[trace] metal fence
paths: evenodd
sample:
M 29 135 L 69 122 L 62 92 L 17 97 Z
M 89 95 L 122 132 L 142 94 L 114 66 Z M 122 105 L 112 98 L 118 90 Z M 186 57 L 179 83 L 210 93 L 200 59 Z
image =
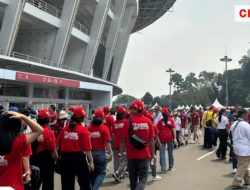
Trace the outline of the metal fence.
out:
M 76 19 L 74 22 L 74 27 L 79 30 L 88 35 L 90 34 L 90 29 L 85 26 L 78 21 Z
M 55 7 L 49 4 L 44 1 L 40 0 L 26 0 L 27 3 L 31 4 L 36 7 L 54 16 L 58 18 L 61 18 L 62 12 L 62 11 Z
M 55 62 L 54 61 L 50 61 L 45 59 L 43 59 L 36 57 L 24 54 L 17 52 L 12 52 L 10 56 L 16 58 L 23 59 L 29 61 L 31 61 L 47 65 L 55 65 Z

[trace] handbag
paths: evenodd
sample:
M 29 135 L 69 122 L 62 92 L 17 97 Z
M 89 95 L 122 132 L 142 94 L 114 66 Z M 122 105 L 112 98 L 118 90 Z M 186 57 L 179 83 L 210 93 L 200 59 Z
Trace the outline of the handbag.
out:
M 147 145 L 147 142 L 146 142 L 142 139 L 136 135 L 134 134 L 133 125 L 132 127 L 132 122 L 131 117 L 129 121 L 130 126 L 129 130 L 130 144 L 136 149 L 140 150 L 144 149 Z

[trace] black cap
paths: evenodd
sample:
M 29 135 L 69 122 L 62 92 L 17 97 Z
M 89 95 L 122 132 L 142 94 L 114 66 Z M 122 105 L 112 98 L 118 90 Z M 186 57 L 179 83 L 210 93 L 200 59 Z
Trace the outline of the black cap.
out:
M 247 114 L 248 112 L 246 109 L 242 108 L 238 111 L 238 117 L 240 117 L 244 114 Z

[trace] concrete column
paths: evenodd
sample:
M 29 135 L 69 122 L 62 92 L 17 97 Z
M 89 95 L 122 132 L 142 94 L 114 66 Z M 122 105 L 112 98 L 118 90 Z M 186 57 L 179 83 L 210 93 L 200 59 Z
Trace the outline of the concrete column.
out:
M 98 49 L 100 40 L 102 36 L 102 34 L 105 24 L 109 9 L 111 0 L 101 0 L 97 5 L 93 21 L 90 33 L 90 40 L 88 46 L 87 46 L 83 62 L 81 70 L 82 73 L 87 74 L 89 75 L 93 66 Z
M 128 7 L 125 12 L 125 16 L 123 19 L 122 27 L 120 29 L 114 52 L 114 59 L 112 71 L 111 76 L 111 82 L 116 83 L 119 75 L 116 73 L 121 70 L 119 69 L 121 68 L 124 56 L 124 55 L 121 54 L 125 54 L 126 50 L 127 44 L 129 39 L 130 33 L 132 29 L 131 26 L 131 21 L 134 11 L 135 6 L 130 6 L 132 7 Z M 134 24 L 133 22 L 132 24 Z
M 33 103 L 33 96 L 34 88 L 34 84 L 30 83 L 28 89 L 28 94 L 29 92 L 28 97 L 28 105 L 32 105 Z
M 69 41 L 71 36 L 71 32 L 73 27 L 74 22 L 77 12 L 80 0 L 65 0 L 64 2 L 62 14 L 61 19 L 61 25 L 57 32 L 57 33 L 53 49 L 51 59 L 52 62 L 53 60 L 56 64 L 55 66 L 61 67 L 60 66 L 62 65 L 68 46 Z
M 106 50 L 105 57 L 104 66 L 102 78 L 105 79 L 106 79 L 108 74 L 112 59 L 114 52 L 114 50 L 118 35 L 120 26 L 121 26 L 122 18 L 123 18 L 127 2 L 127 0 L 119 0 L 121 1 L 116 1 L 115 5 L 114 12 L 115 17 L 111 24 L 111 26 L 109 32 L 107 36 L 106 46 Z
M 25 3 L 25 0 L 10 0 L 10 1 L 5 11 L 1 29 L 0 34 L 0 48 L 3 49 L 4 54 L 9 56 L 14 47 L 15 41 L 17 35 L 21 20 L 21 18 Z
M 65 105 L 68 105 L 69 103 L 69 89 L 70 88 L 66 87 L 65 92 Z

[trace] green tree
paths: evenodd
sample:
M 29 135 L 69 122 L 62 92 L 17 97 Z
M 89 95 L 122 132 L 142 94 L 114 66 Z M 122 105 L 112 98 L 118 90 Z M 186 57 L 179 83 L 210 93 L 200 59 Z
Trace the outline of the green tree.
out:
M 152 104 L 154 105 L 156 103 L 159 105 L 161 105 L 161 100 L 159 96 L 155 96 L 157 97 L 154 97 Z
M 130 95 L 124 94 L 118 96 L 117 97 L 114 101 L 113 104 L 114 107 L 118 105 L 125 105 L 129 106 L 130 103 L 136 100 L 136 98 Z
M 146 106 L 152 106 L 153 101 L 153 97 L 149 92 L 145 92 L 147 93 L 142 97 L 142 101 L 144 102 Z

